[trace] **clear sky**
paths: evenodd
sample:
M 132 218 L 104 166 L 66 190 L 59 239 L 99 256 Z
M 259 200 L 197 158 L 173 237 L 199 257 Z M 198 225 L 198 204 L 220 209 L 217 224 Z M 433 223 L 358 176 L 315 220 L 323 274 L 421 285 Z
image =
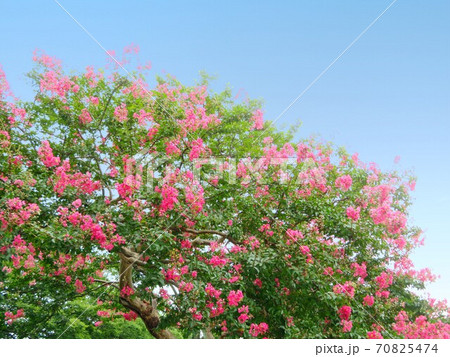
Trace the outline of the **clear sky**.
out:
M 315 134 L 360 154 L 361 160 L 377 162 L 383 169 L 413 169 L 418 178 L 411 215 L 414 222 L 426 231 L 426 244 L 413 255 L 417 268 L 429 267 L 442 278 L 428 287 L 431 294 L 439 298 L 450 298 L 450 235 L 448 226 L 450 221 L 450 5 L 450 1 L 398 0 L 306 93 L 276 124 L 280 129 L 300 119 L 303 123 L 298 136 L 305 137 Z M 393 0 L 289 1 L 242 0 L 238 1 L 116 1 L 60 0 L 61 4 L 106 48 L 121 51 L 123 47 L 133 42 L 141 47 L 140 59 L 153 61 L 152 74 L 170 73 L 186 84 L 194 84 L 201 69 L 218 77 L 213 88 L 222 89 L 229 83 L 237 94 L 264 99 L 265 118 L 274 120 Z M 0 59 L 15 94 L 25 99 L 30 98 L 31 91 L 23 75 L 32 68 L 32 50 L 39 48 L 61 59 L 67 68 L 81 69 L 89 65 L 104 66 L 106 55 L 53 0 L 27 1 L 0 1 Z M 399 165 L 393 164 L 396 156 L 402 157 Z

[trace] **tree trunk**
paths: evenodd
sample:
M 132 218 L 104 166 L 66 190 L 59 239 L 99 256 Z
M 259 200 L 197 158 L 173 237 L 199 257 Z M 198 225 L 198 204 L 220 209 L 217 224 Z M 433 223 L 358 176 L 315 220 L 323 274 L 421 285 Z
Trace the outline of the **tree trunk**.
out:
M 170 331 L 158 328 L 160 321 L 155 299 L 151 303 L 138 297 L 130 296 L 121 296 L 119 302 L 125 307 L 135 312 L 143 321 L 150 334 L 156 338 L 163 339 L 176 338 Z M 128 286 L 134 290 L 132 276 L 133 264 L 142 263 L 137 253 L 130 250 L 131 249 L 124 248 L 121 253 L 119 253 L 120 258 L 119 283 L 120 290 Z

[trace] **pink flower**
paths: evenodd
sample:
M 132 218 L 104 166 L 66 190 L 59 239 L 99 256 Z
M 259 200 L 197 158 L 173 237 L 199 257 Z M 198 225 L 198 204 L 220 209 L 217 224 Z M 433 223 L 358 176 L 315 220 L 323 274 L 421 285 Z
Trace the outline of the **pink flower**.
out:
M 74 84 L 67 76 L 62 76 L 54 70 L 51 70 L 44 73 L 40 82 L 40 91 L 44 93 L 46 91 L 50 92 L 53 96 L 57 95 L 64 99 L 67 93 L 71 90 L 76 93 L 79 89 L 79 86 Z
M 375 280 L 379 286 L 380 289 L 387 289 L 393 282 L 393 275 L 385 272 L 384 271 L 381 275 L 376 277 Z
M 243 299 L 243 295 L 242 291 L 238 290 L 237 291 L 231 290 L 228 296 L 228 302 L 229 306 L 238 306 L 239 302 Z
M 370 339 L 383 339 L 383 337 L 380 332 L 374 330 L 372 331 L 368 331 L 367 334 L 367 338 Z
M 238 321 L 242 324 L 246 322 L 249 318 L 249 316 L 245 313 L 241 314 L 238 318 Z
M 249 307 L 246 305 L 242 305 L 242 306 L 238 308 L 238 312 L 241 313 L 248 313 L 249 311 Z
M 205 286 L 205 291 L 209 296 L 214 297 L 217 299 L 219 298 L 222 292 L 221 291 L 214 288 L 211 284 L 212 283 L 208 283 L 206 287 Z
M 82 203 L 81 199 L 78 199 L 73 202 L 72 201 L 72 205 L 76 208 L 79 208 L 82 204 Z
M 251 129 L 258 130 L 262 130 L 263 128 L 264 123 L 263 118 L 263 112 L 259 109 L 254 112 L 251 118 L 251 120 L 253 123 Z
M 179 287 L 180 291 L 188 292 L 192 291 L 193 287 L 193 284 L 190 282 L 180 282 L 180 283 Z
M 352 321 L 349 321 L 343 320 L 342 319 L 341 324 L 343 327 L 343 332 L 350 332 L 352 328 Z
M 201 321 L 203 317 L 201 313 L 199 312 L 197 312 L 197 308 L 191 308 L 190 307 L 189 312 L 191 312 L 193 319 L 198 320 L 196 321 Z
M 260 288 L 262 288 L 262 282 L 261 280 L 257 278 L 257 280 L 256 278 L 253 282 L 253 284 L 259 287 Z
M 166 146 L 166 150 L 165 150 L 167 155 L 173 155 L 171 154 L 177 155 L 181 154 L 181 151 L 178 146 L 180 142 L 179 140 L 175 139 L 174 140 L 166 142 L 165 144 Z
M 198 139 L 193 141 L 191 150 L 189 154 L 189 158 L 191 162 L 192 161 L 197 158 L 199 158 L 201 154 L 205 152 L 205 148 L 203 144 L 203 140 L 200 138 Z
M 123 316 L 125 320 L 129 321 L 133 321 L 137 319 L 138 315 L 133 311 L 131 310 L 127 313 L 123 313 L 122 316 Z
M 263 322 L 258 325 L 253 323 L 250 327 L 249 332 L 251 336 L 256 337 L 261 334 L 265 334 L 268 330 L 269 328 L 267 324 Z
M 126 286 L 121 290 L 120 295 L 123 297 L 128 297 L 134 294 L 135 293 L 133 289 L 129 286 L 128 285 Z
M 134 113 L 133 116 L 134 118 L 138 119 L 138 123 L 141 125 L 145 125 L 148 121 L 149 122 L 153 121 L 153 117 L 151 113 L 144 112 L 146 111 L 142 109 L 138 112 L 140 113 Z
M 167 300 L 169 299 L 169 295 L 167 291 L 166 290 L 161 288 L 159 291 L 160 296 L 164 299 Z
M 76 292 L 79 293 L 83 293 L 85 291 L 86 287 L 84 287 L 82 281 L 81 281 L 78 279 L 77 278 L 75 282 Z
M 18 309 L 20 310 L 17 310 L 16 314 L 13 313 L 9 311 L 5 312 L 5 319 L 8 325 L 11 325 L 15 320 L 25 316 L 24 310 L 22 309 Z
M 122 105 L 116 107 L 114 111 L 114 115 L 116 119 L 120 122 L 123 122 L 127 120 L 128 118 L 128 111 L 125 103 L 120 104 Z
M 99 103 L 99 98 L 97 97 L 90 97 L 90 99 L 89 99 L 92 104 L 94 105 L 98 105 Z
M 352 180 L 351 176 L 347 175 L 343 175 L 345 176 L 338 177 L 335 182 L 335 186 L 345 192 L 346 191 L 348 191 L 352 184 Z
M 350 316 L 351 316 L 352 310 L 350 306 L 344 305 L 338 311 L 339 316 L 341 320 L 349 320 Z
M 125 198 L 131 196 L 134 192 L 140 188 L 141 184 L 141 179 L 139 175 L 133 176 L 135 175 L 129 175 L 124 179 L 123 183 L 116 183 L 116 188 L 119 194 L 122 198 Z
M 368 295 L 363 298 L 363 304 L 367 306 L 372 306 L 374 303 L 374 297 L 372 296 Z
M 201 321 L 203 317 L 201 313 L 195 313 L 192 315 L 195 320 L 200 321 Z
M 308 255 L 306 254 L 310 253 L 310 250 L 308 246 L 301 246 L 300 248 L 300 252 L 303 254 Z
M 43 141 L 41 146 L 38 150 L 38 155 L 40 159 L 46 167 L 51 167 L 56 166 L 60 164 L 60 158 L 53 155 L 53 152 L 48 141 Z
M 293 243 L 297 242 L 298 239 L 303 239 L 304 237 L 303 233 L 302 232 L 290 229 L 289 228 L 286 232 L 288 237 L 286 244 L 289 245 L 290 245 Z
M 229 259 L 224 257 L 222 258 L 216 255 L 215 254 L 207 263 L 210 265 L 218 267 L 216 266 L 218 266 L 222 267 L 226 265 L 229 261 Z
M 360 265 L 356 262 L 351 265 L 351 267 L 355 270 L 354 275 L 355 277 L 359 277 L 358 276 L 364 279 L 367 275 L 366 269 L 367 269 L 365 262 L 364 262 Z
M 169 186 L 165 184 L 162 188 L 161 191 L 162 199 L 161 206 L 160 208 L 161 212 L 166 212 L 167 210 L 171 210 L 173 209 L 175 204 L 178 203 L 178 191 L 175 187 Z
M 254 236 L 250 236 L 248 239 L 244 240 L 243 244 L 250 245 L 251 249 L 254 250 L 260 247 L 260 243 L 258 239 Z
M 18 187 L 22 187 L 24 184 L 25 183 L 21 180 L 18 179 L 14 181 L 14 184 L 18 186 Z
M 109 318 L 111 315 L 110 311 L 106 311 L 100 310 L 98 311 L 97 312 L 97 316 L 101 317 L 105 317 Z
M 0 132 L 0 136 L 1 134 L 4 138 L 1 139 L 0 144 L 1 147 L 5 148 L 10 145 L 10 140 L 11 138 L 8 132 L 3 130 L 1 131 Z
M 191 242 L 188 240 L 182 240 L 180 243 L 182 248 L 186 249 L 190 249 L 192 246 Z
M 86 108 L 83 108 L 80 117 L 79 115 L 79 119 L 80 123 L 85 124 L 87 124 L 91 122 L 92 120 L 92 118 L 89 112 Z
M 349 206 L 346 211 L 347 217 L 353 220 L 353 221 L 357 221 L 360 217 L 360 207 L 355 208 L 351 206 Z
M 350 297 L 353 298 L 355 293 L 355 289 L 352 282 L 348 281 L 343 285 L 341 284 L 336 284 L 333 288 L 333 292 L 336 294 L 345 294 Z

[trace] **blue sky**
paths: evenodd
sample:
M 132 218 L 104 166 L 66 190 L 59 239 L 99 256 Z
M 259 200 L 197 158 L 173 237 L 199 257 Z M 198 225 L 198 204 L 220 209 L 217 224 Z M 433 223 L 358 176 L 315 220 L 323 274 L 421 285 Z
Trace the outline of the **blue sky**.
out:
M 298 135 L 305 138 L 313 133 L 347 147 L 350 152 L 359 152 L 361 160 L 378 162 L 383 169 L 412 169 L 418 177 L 414 206 L 411 211 L 412 221 L 426 231 L 426 244 L 413 255 L 417 267 L 430 267 L 442 278 L 428 289 L 437 298 L 450 298 L 450 274 L 449 269 L 450 235 L 447 228 L 450 215 L 450 40 L 450 1 L 398 0 L 320 79 L 276 124 L 280 129 L 300 120 L 303 124 Z M 246 93 L 252 98 L 263 98 L 266 119 L 275 119 L 392 1 L 360 1 L 271 1 L 253 0 L 220 2 L 204 1 L 87 1 L 60 0 L 61 4 L 106 48 L 119 51 L 132 42 L 140 45 L 142 60 L 152 60 L 152 75 L 169 72 L 186 84 L 194 84 L 201 69 L 218 77 L 213 88 L 221 89 L 229 83 L 236 93 Z M 29 85 L 23 75 L 32 68 L 32 50 L 39 48 L 61 59 L 68 68 L 81 69 L 91 64 L 103 66 L 107 55 L 52 1 L 0 1 L 0 61 L 16 94 L 25 100 L 31 96 Z M 393 165 L 396 155 L 401 157 L 400 165 Z

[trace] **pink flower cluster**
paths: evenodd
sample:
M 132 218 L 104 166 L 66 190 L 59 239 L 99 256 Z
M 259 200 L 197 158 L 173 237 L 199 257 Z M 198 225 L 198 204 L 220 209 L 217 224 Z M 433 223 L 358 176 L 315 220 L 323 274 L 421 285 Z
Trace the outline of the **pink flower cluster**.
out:
M 187 282 L 181 281 L 179 285 L 179 290 L 185 292 L 189 292 L 193 290 L 194 286 L 192 282 Z
M 352 179 L 350 175 L 345 175 L 337 178 L 335 182 L 335 186 L 345 192 L 349 190 L 352 184 Z
M 351 266 L 354 270 L 354 275 L 355 277 L 359 277 L 363 279 L 367 277 L 367 267 L 365 262 L 364 262 L 361 264 L 359 264 L 355 262 L 356 263 L 352 263 Z
M 11 138 L 8 132 L 6 131 L 0 130 L 0 136 L 3 136 L 3 138 L 0 137 L 0 146 L 3 148 L 5 148 L 9 146 L 10 144 L 10 140 Z
M 366 306 L 372 306 L 374 304 L 374 300 L 375 301 L 373 296 L 368 295 L 363 298 L 363 304 Z
M 215 305 L 212 301 L 211 301 L 206 304 L 206 307 L 211 310 L 209 314 L 211 318 L 219 316 L 224 313 L 225 309 L 225 301 L 222 299 L 218 299 Z
M 353 322 L 352 321 L 342 320 L 341 319 L 342 330 L 345 334 L 345 332 L 350 332 L 353 326 Z
M 189 309 L 189 312 L 191 312 L 192 316 L 193 319 L 197 321 L 201 321 L 203 318 L 203 316 L 200 311 L 199 313 L 197 310 L 198 309 L 194 307 Z
M 20 318 L 25 316 L 24 310 L 22 309 L 18 309 L 20 310 L 17 310 L 16 314 L 12 314 L 14 313 L 8 311 L 6 312 L 5 313 L 5 319 L 7 323 L 7 324 L 11 325 L 14 321 Z
M 379 275 L 381 276 L 377 276 L 375 279 L 380 289 L 387 289 L 393 282 L 393 275 L 385 272 L 384 272 Z
M 381 333 L 377 331 L 373 330 L 374 331 L 368 331 L 367 334 L 367 338 L 370 339 L 383 339 L 383 337 Z
M 162 85 L 158 87 L 166 93 L 171 100 L 176 101 L 175 97 L 179 96 L 184 99 L 180 103 L 183 110 L 185 118 L 178 121 L 183 135 L 186 136 L 187 132 L 194 132 L 201 128 L 206 129 L 220 122 L 216 114 L 207 114 L 204 106 L 206 98 L 206 87 L 203 86 L 194 88 L 188 93 L 180 93 L 178 88 L 169 88 L 166 86 Z
M 134 294 L 135 293 L 133 289 L 133 288 L 129 287 L 131 286 L 125 285 L 127 286 L 123 287 L 120 293 L 121 296 L 125 298 L 126 298 Z
M 114 243 L 120 244 L 124 244 L 125 240 L 119 235 L 114 233 L 116 229 L 114 223 L 107 226 L 106 232 L 110 237 L 107 236 L 100 225 L 100 224 L 94 222 L 91 216 L 87 215 L 83 215 L 76 211 L 72 211 L 69 215 L 69 209 L 65 207 L 59 207 L 57 211 L 61 215 L 60 220 L 61 224 L 65 227 L 69 222 L 73 225 L 79 227 L 82 231 L 89 232 L 92 241 L 96 241 L 103 248 L 111 251 L 114 247 Z
M 338 311 L 339 316 L 341 320 L 349 320 L 352 312 L 352 310 L 350 306 L 344 305 Z
M 181 154 L 181 151 L 178 146 L 180 143 L 181 142 L 177 139 L 173 139 L 175 140 L 171 140 L 165 143 L 166 147 L 166 151 L 165 149 L 167 155 L 177 155 Z
M 133 176 L 135 175 L 130 175 L 125 178 L 123 182 L 119 184 L 116 184 L 116 188 L 118 192 L 118 193 L 122 198 L 126 198 L 131 196 L 134 192 L 140 188 L 141 184 L 141 178 L 139 175 Z
M 205 291 L 208 295 L 217 299 L 219 298 L 222 292 L 219 290 L 214 288 L 211 283 L 207 283 L 206 288 L 205 286 Z
M 193 212 L 197 213 L 201 212 L 205 203 L 204 194 L 204 190 L 202 186 L 197 182 L 193 182 L 192 185 L 186 185 L 185 188 L 185 198 L 186 202 L 189 206 Z
M 60 75 L 60 74 L 53 70 L 51 70 L 44 73 L 40 82 L 40 91 L 43 92 L 49 91 L 53 96 L 57 95 L 64 100 L 66 99 L 66 96 L 69 91 L 72 91 L 73 93 L 77 93 L 80 87 L 74 83 L 69 77 Z
M 215 255 L 205 262 L 208 264 L 217 267 L 222 267 L 226 265 L 231 260 L 227 258 Z
M 253 123 L 251 127 L 252 130 L 262 130 L 264 125 L 263 116 L 263 112 L 259 109 L 257 109 L 253 114 L 251 118 L 251 120 Z
M 2 229 L 6 229 L 10 225 L 15 225 L 19 226 L 24 224 L 34 216 L 40 213 L 40 209 L 38 205 L 33 203 L 29 204 L 26 202 L 17 198 L 16 198 L 6 200 L 6 205 L 10 212 L 0 211 L 0 220 Z
M 127 313 L 123 313 L 122 315 L 124 319 L 128 321 L 132 321 L 136 320 L 138 316 L 134 311 L 131 310 Z
M 61 66 L 61 62 L 60 60 L 50 56 L 45 53 L 44 51 L 36 49 L 37 50 L 33 51 L 33 55 L 32 60 L 44 66 L 44 67 L 51 68 L 59 69 Z
M 174 187 L 164 184 L 162 188 L 160 190 L 157 186 L 155 189 L 156 192 L 160 192 L 162 197 L 162 201 L 160 207 L 160 212 L 163 213 L 174 208 L 175 204 L 179 203 L 178 202 L 178 194 L 179 196 L 178 190 Z
M 11 246 L 14 250 L 16 254 L 11 255 L 11 259 L 13 263 L 13 268 L 18 269 L 22 267 L 26 269 L 31 269 L 35 267 L 35 260 L 36 250 L 32 243 L 28 243 L 19 235 L 15 236 Z M 10 268 L 4 267 L 4 270 L 10 272 Z M 5 246 L 0 249 L 0 250 L 8 248 Z
M 81 124 L 87 124 L 91 122 L 92 120 L 92 118 L 89 112 L 86 108 L 83 108 L 79 117 L 79 120 Z
M 252 323 L 249 330 L 250 335 L 254 337 L 258 337 L 259 335 L 263 335 L 268 332 L 269 327 L 267 323 L 266 323 L 263 322 L 258 325 L 259 324 Z
M 393 328 L 397 333 L 405 338 L 412 339 L 450 339 L 450 324 L 444 323 L 439 320 L 434 323 L 428 321 L 427 317 L 422 315 L 417 317 L 414 322 L 409 321 L 409 317 L 405 311 L 402 311 L 395 317 L 396 323 L 393 324 Z
M 57 178 L 54 187 L 54 191 L 62 195 L 67 187 L 72 187 L 76 188 L 79 192 L 87 194 L 91 194 L 95 191 L 100 189 L 101 187 L 100 181 L 91 181 L 91 173 L 88 172 L 84 174 L 80 172 L 76 172 L 72 174 L 69 173 L 70 169 L 70 164 L 67 159 L 63 164 L 56 169 L 55 173 Z
M 227 298 L 228 298 L 228 302 L 229 306 L 238 306 L 240 302 L 243 298 L 243 294 L 241 290 L 237 290 L 237 291 L 232 290 L 229 294 Z
M 84 286 L 82 281 L 78 279 L 76 279 L 75 284 L 74 284 L 76 288 L 76 292 L 79 293 L 83 293 L 85 291 L 86 287 Z
M 367 185 L 364 190 L 368 198 L 368 202 L 373 205 L 370 211 L 371 218 L 375 224 L 380 224 L 386 226 L 390 234 L 401 234 L 406 226 L 407 219 L 404 213 L 399 211 L 393 210 L 391 206 L 393 200 L 392 195 L 394 188 L 391 186 L 385 184 L 372 187 Z
M 249 318 L 250 320 L 250 318 L 249 314 L 248 316 L 249 310 L 248 306 L 244 305 L 238 309 L 238 311 L 240 314 L 240 316 L 238 318 L 239 323 L 244 324 Z
M 191 150 L 189 154 L 189 158 L 191 162 L 192 161 L 197 158 L 198 158 L 207 151 L 205 147 L 202 139 L 200 138 L 199 138 L 191 142 Z
M 287 245 L 291 245 L 293 243 L 297 242 L 297 240 L 305 238 L 302 232 L 295 230 L 289 229 L 288 228 L 286 232 L 288 238 L 286 243 Z
M 346 211 L 347 217 L 353 220 L 354 221 L 358 221 L 360 217 L 360 207 L 355 208 L 351 206 L 349 206 Z
M 247 240 L 246 238 L 243 243 L 246 245 L 249 245 L 251 250 L 254 250 L 260 247 L 260 243 L 258 239 L 254 236 L 250 236 Z
M 348 281 L 343 285 L 342 284 L 338 284 L 333 287 L 333 292 L 336 294 L 344 294 L 352 298 L 353 298 L 355 293 L 355 289 L 352 282 Z
M 120 122 L 125 122 L 128 118 L 128 111 L 125 103 L 121 103 L 121 105 L 117 106 L 114 111 L 114 115 L 116 119 Z
M 143 126 L 145 126 L 147 122 L 151 122 L 153 121 L 153 117 L 151 113 L 146 112 L 146 111 L 142 109 L 138 112 L 133 114 L 133 117 L 137 119 L 139 124 Z
M 46 167 L 51 167 L 56 166 L 60 164 L 60 158 L 53 155 L 53 151 L 48 141 L 43 141 L 41 146 L 38 150 L 38 155 L 40 159 Z

